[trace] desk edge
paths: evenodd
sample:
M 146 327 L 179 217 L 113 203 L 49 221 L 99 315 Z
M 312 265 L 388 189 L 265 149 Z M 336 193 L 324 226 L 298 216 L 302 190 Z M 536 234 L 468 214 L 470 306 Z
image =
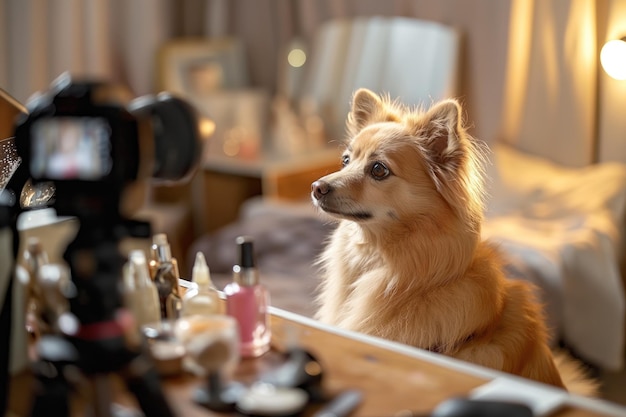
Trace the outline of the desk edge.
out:
M 453 370 L 481 378 L 492 380 L 498 378 L 513 380 L 521 383 L 533 385 L 544 390 L 561 392 L 560 389 L 544 384 L 473 364 L 449 357 L 376 337 L 331 326 L 301 315 L 270 306 L 269 313 L 275 316 L 317 329 L 395 352 Z M 602 399 L 590 398 L 570 393 L 564 401 L 564 405 L 581 408 L 608 415 L 621 416 L 626 416 L 626 407 L 615 404 Z

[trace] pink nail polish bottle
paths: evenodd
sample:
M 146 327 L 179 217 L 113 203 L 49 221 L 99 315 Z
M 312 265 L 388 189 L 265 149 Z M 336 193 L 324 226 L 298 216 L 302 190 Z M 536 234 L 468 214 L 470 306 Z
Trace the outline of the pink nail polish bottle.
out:
M 238 237 L 236 241 L 240 256 L 239 263 L 233 267 L 233 282 L 229 283 L 224 289 L 226 296 L 226 305 L 227 313 L 235 318 L 239 324 L 241 356 L 247 358 L 260 356 L 268 351 L 270 346 L 271 331 L 269 325 L 269 317 L 267 311 L 269 303 L 269 294 L 267 290 L 259 281 L 259 272 L 255 265 L 253 241 L 251 237 Z

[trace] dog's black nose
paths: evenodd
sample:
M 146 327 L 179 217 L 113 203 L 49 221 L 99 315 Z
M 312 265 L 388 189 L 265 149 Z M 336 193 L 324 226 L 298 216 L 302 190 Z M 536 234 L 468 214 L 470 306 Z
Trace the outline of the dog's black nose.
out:
M 330 186 L 327 182 L 318 180 L 318 181 L 313 182 L 311 186 L 313 195 L 314 195 L 315 199 L 320 199 L 331 191 L 331 187 Z

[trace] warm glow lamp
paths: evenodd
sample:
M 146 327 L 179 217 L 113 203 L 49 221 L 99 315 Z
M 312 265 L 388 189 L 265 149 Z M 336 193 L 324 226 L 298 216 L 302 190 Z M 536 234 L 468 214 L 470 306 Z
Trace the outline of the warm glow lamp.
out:
M 612 40 L 606 43 L 602 48 L 600 58 L 602 66 L 608 75 L 617 80 L 626 80 L 626 36 L 618 40 Z

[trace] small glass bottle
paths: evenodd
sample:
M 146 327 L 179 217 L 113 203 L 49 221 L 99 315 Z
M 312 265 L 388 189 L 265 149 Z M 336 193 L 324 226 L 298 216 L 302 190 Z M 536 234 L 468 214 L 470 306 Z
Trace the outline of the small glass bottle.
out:
M 125 286 L 124 291 L 124 297 L 126 306 L 130 309 L 134 316 L 138 327 L 152 323 L 157 323 L 161 321 L 161 314 L 160 303 L 157 288 L 150 278 L 145 253 L 140 250 L 132 250 L 129 255 L 129 261 L 125 267 L 124 282 Z
M 153 243 L 151 249 L 152 256 L 155 263 L 151 266 L 154 270 L 154 281 L 158 291 L 161 309 L 161 315 L 162 319 L 179 319 L 182 308 L 182 299 L 179 284 L 179 278 L 180 278 L 177 261 L 171 254 L 171 250 L 166 234 L 156 234 L 153 238 Z
M 218 292 L 211 281 L 210 272 L 204 256 L 202 252 L 197 252 L 192 272 L 192 280 L 196 285 L 187 291 L 183 297 L 183 303 L 182 316 L 202 315 L 204 316 L 216 314 L 221 314 L 222 310 Z
M 260 356 L 269 350 L 270 346 L 271 331 L 269 325 L 269 318 L 267 310 L 270 301 L 269 292 L 259 281 L 259 272 L 255 265 L 252 237 L 237 237 L 240 257 L 239 264 L 233 267 L 233 281 L 225 287 L 227 314 L 233 316 L 239 324 L 241 357 L 256 357 Z
M 26 324 L 27 330 L 32 336 L 37 336 L 40 331 L 45 331 L 45 325 L 40 322 L 40 318 L 43 301 L 43 295 L 38 280 L 39 271 L 42 266 L 49 263 L 48 256 L 38 237 L 29 237 L 26 242 L 25 249 L 22 255 L 22 259 L 21 266 L 26 270 L 28 277 L 28 282 L 26 286 Z

